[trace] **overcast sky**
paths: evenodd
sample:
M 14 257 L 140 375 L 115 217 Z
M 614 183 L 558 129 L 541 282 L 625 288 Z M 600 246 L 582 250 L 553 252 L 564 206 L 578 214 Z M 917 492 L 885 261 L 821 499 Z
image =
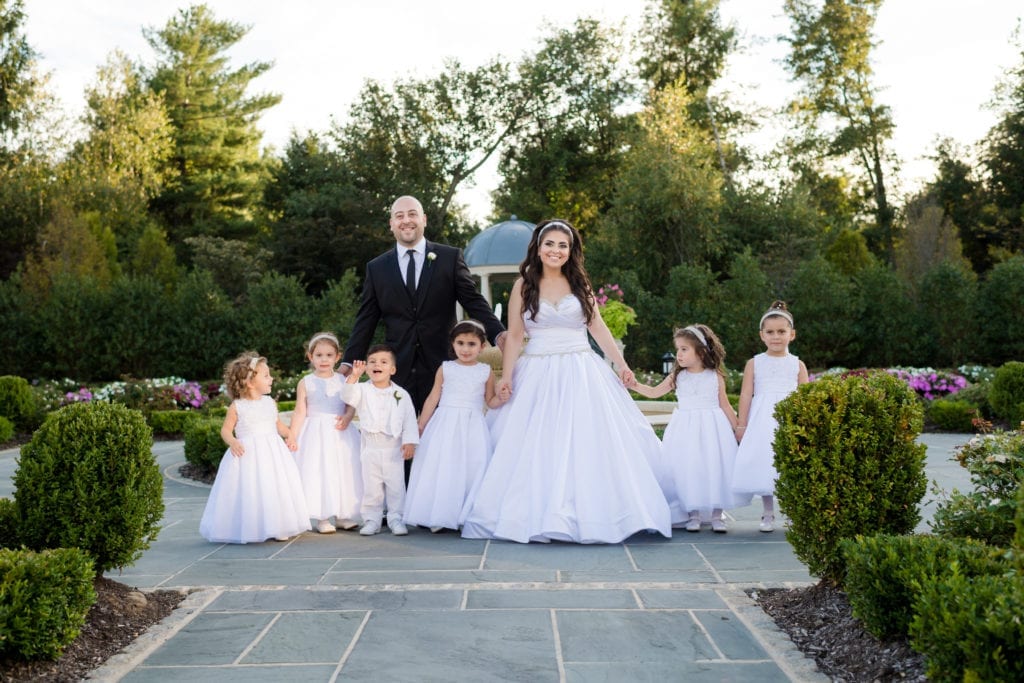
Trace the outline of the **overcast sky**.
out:
M 256 90 L 280 93 L 284 100 L 261 119 L 265 143 L 281 149 L 292 131 L 326 131 L 333 118 L 341 120 L 366 78 L 387 82 L 400 77 L 436 75 L 445 57 L 453 57 L 472 68 L 499 54 L 512 61 L 535 49 L 546 22 L 564 28 L 580 15 L 637 27 L 647 0 L 518 0 L 512 3 L 489 0 L 290 0 L 207 0 L 216 17 L 251 25 L 251 31 L 230 55 L 238 64 L 255 60 L 273 60 L 274 68 L 254 83 Z M 880 100 L 892 108 L 897 127 L 893 144 L 902 161 L 900 187 L 910 191 L 933 176 L 933 167 L 925 157 L 933 153 L 936 137 L 951 137 L 966 145 L 979 141 L 996 119 L 985 107 L 1003 70 L 1019 64 L 1022 57 L 1009 40 L 1024 10 L 1020 1 L 977 0 L 969 5 L 961 0 L 886 0 L 875 28 L 880 44 L 874 53 L 877 85 L 883 88 Z M 94 81 L 97 68 L 115 48 L 149 64 L 155 57 L 142 35 L 142 27 L 161 27 L 186 3 L 164 0 L 25 0 L 26 32 L 67 111 L 75 115 L 82 109 L 84 88 Z M 780 63 L 786 48 L 776 37 L 789 31 L 780 0 L 722 0 L 722 16 L 740 29 L 745 52 L 733 58 L 728 74 L 719 87 L 749 105 L 780 107 L 793 92 Z M 475 218 L 482 219 L 489 210 L 488 194 L 497 181 L 492 167 L 477 178 L 477 186 L 459 194 Z M 753 143 L 768 147 L 776 138 L 768 126 Z

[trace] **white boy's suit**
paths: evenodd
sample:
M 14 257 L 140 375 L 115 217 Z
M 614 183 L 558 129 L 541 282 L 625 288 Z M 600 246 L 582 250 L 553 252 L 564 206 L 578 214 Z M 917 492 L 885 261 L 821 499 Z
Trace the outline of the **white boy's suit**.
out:
M 406 390 L 393 383 L 385 389 L 378 389 L 370 381 L 355 384 L 343 383 L 342 397 L 345 402 L 354 406 L 358 414 L 362 439 L 360 459 L 362 468 L 363 490 L 361 513 L 364 522 L 374 521 L 381 524 L 386 499 L 389 523 L 401 522 L 403 517 L 405 491 L 404 464 L 401 451 L 402 444 L 419 444 L 419 434 L 413 401 Z

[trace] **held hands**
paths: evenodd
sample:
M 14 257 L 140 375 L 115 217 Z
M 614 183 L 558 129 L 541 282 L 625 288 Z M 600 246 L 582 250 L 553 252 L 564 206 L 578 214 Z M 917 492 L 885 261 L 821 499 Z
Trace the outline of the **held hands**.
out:
M 336 420 L 335 428 L 340 431 L 344 431 L 349 425 L 351 421 L 350 416 L 343 414 L 337 417 Z
M 620 371 L 619 376 L 621 383 L 627 388 L 634 388 L 638 383 L 632 370 L 627 366 Z
M 286 446 L 289 450 L 293 452 L 298 450 L 298 446 L 296 440 L 290 436 L 285 437 L 285 442 Z
M 512 393 L 511 385 L 508 380 L 503 378 L 498 384 L 494 395 L 503 403 L 508 401 L 511 397 Z

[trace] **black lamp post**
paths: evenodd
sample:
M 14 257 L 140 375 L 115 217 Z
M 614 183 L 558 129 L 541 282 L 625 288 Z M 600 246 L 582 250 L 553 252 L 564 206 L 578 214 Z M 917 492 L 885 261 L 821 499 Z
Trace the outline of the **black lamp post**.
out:
M 662 368 L 663 374 L 668 375 L 673 370 L 675 362 L 675 355 L 667 351 L 662 357 Z

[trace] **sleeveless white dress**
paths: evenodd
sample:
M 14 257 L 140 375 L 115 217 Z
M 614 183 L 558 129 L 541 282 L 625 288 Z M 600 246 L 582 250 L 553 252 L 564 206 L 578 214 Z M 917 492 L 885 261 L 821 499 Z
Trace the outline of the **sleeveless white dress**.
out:
M 754 357 L 754 391 L 747 425 L 738 449 L 735 472 L 733 478 L 733 489 L 744 505 L 749 503 L 754 495 L 773 495 L 778 474 L 774 466 L 773 442 L 777 424 L 774 415 L 775 405 L 797 389 L 800 366 L 798 357 L 789 353 L 777 358 L 762 352 Z
M 525 317 L 528 341 L 513 373 L 513 398 L 505 405 L 489 414 L 495 451 L 479 486 L 471 495 L 472 509 L 463 527 L 463 537 L 505 539 L 520 542 L 557 540 L 584 543 L 616 543 L 644 529 L 671 536 L 670 508 L 651 467 L 661 459 L 656 435 L 612 370 L 589 347 L 581 303 L 570 294 L 554 305 L 542 300 L 535 320 Z
M 453 361 L 447 361 L 442 364 L 443 386 L 439 403 L 425 429 L 413 460 L 410 479 L 405 501 L 404 522 L 427 527 L 457 529 L 462 526 L 469 512 L 467 501 L 471 491 L 483 476 L 492 448 L 490 434 L 484 415 L 485 386 L 491 371 L 490 365 L 479 362 L 468 367 Z
M 336 418 L 345 411 L 346 405 L 340 396 L 344 377 L 336 373 L 330 378 L 321 378 L 311 374 L 304 377 L 307 415 L 298 438 L 298 449 L 295 458 L 299 470 L 308 510 L 313 519 L 324 520 L 334 516 L 339 525 L 361 522 L 360 509 L 363 489 L 360 462 L 360 438 L 358 429 L 353 425 L 344 430 L 336 429 Z
M 227 449 L 221 462 L 200 522 L 200 534 L 209 541 L 224 543 L 260 542 L 273 538 L 292 536 L 311 528 L 298 470 L 291 452 L 287 448 L 276 427 L 278 416 L 276 403 L 267 395 L 256 400 L 238 399 L 234 401 L 238 416 L 234 433 L 245 449 L 244 455 L 236 457 Z
M 716 508 L 726 509 L 735 507 L 736 501 L 731 488 L 737 445 L 731 424 L 719 405 L 719 375 L 715 370 L 706 369 L 696 374 L 684 370 L 677 375 L 676 382 L 677 405 L 664 432 L 662 444 L 663 454 L 672 471 L 677 495 L 686 509 L 708 513 Z

